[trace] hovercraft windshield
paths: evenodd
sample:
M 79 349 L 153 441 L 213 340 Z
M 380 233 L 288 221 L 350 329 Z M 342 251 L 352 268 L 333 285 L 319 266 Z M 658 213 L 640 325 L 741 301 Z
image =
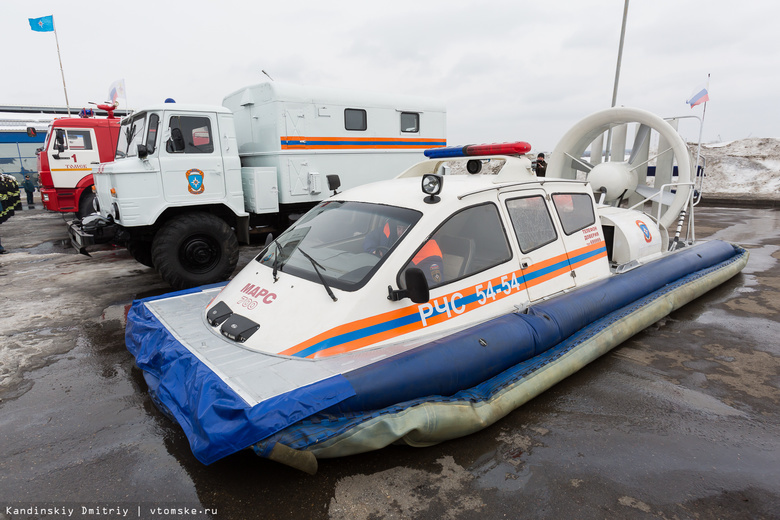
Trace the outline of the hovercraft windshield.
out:
M 287 274 L 348 291 L 357 290 L 369 280 L 378 267 L 422 216 L 421 212 L 393 206 L 358 202 L 326 201 L 312 210 L 265 248 L 254 260 L 272 269 L 280 276 Z

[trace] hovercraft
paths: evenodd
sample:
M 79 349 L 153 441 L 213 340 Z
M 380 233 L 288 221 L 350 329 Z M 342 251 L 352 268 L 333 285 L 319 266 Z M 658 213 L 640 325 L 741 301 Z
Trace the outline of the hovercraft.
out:
M 354 188 L 324 200 L 274 240 L 226 285 L 203 287 L 136 301 L 128 314 L 126 341 L 158 407 L 182 425 L 195 457 L 206 465 L 248 447 L 264 457 L 313 473 L 319 460 L 379 449 L 395 442 L 424 447 L 483 429 L 648 326 L 742 271 L 749 253 L 737 245 L 720 241 L 694 242 L 693 215 L 698 177 L 687 146 L 670 123 L 642 109 L 612 108 L 587 117 L 566 134 L 551 155 L 545 178 L 536 175 L 526 142 L 431 149 L 424 160 L 393 179 Z M 631 155 L 600 163 L 601 150 L 584 161 L 584 150 L 608 130 L 629 124 L 638 127 Z M 648 154 L 651 132 L 660 133 L 659 156 L 670 158 L 668 179 L 656 176 L 654 188 L 644 182 L 651 159 Z

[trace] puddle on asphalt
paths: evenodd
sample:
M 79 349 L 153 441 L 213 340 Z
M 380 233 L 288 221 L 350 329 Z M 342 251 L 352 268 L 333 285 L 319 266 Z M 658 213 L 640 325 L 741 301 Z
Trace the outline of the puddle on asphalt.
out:
M 73 248 L 71 246 L 70 242 L 66 240 L 52 240 L 34 246 L 16 250 L 16 252 L 23 252 L 36 255 L 58 253 L 60 254 L 67 253 L 77 254 L 78 252 Z

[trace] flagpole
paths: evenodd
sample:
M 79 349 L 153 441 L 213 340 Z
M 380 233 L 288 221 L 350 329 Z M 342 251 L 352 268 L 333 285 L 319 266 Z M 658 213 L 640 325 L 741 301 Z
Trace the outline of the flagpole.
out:
M 55 40 L 57 48 L 58 56 L 59 63 L 61 72 L 64 91 L 69 118 L 71 115 L 67 91 L 62 63 L 61 58 L 60 50 L 56 28 L 56 24 L 52 15 L 52 23 L 53 31 L 55 35 Z
M 619 43 L 619 49 L 616 68 L 615 79 L 611 107 L 615 107 L 616 103 L 620 73 L 625 35 L 627 16 L 629 5 L 629 0 L 625 0 L 624 7 L 621 31 Z
M 696 173 L 698 173 L 698 163 L 700 159 L 700 153 L 702 138 L 703 131 L 704 119 L 706 115 L 706 111 L 707 101 L 704 102 L 703 112 L 700 125 L 700 132 L 698 141 L 697 154 L 695 166 Z M 710 74 L 708 74 L 707 87 L 707 91 L 709 90 L 709 86 Z
M 125 111 L 127 112 L 129 111 L 128 106 L 129 108 L 129 103 L 126 92 L 126 86 L 124 78 L 122 80 L 122 84 L 124 92 L 125 106 Z
M 625 0 L 620 38 L 615 77 L 611 107 L 615 107 L 616 103 L 620 73 L 625 35 L 627 16 L 629 5 L 629 0 Z M 610 156 L 612 152 L 611 147 L 612 127 L 609 127 L 607 134 L 607 140 L 604 160 L 611 160 Z M 624 160 L 625 150 L 621 154 L 621 161 Z

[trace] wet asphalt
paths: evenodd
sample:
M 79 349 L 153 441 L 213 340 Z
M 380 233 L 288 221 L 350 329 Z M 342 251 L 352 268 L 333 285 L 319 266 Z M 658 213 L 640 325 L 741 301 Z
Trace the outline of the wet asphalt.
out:
M 141 373 L 124 347 L 124 309 L 135 298 L 168 292 L 154 271 L 137 264 L 125 250 L 105 247 L 86 258 L 69 248 L 63 217 L 42 210 L 22 211 L 0 227 L 0 238 L 10 254 L 0 256 L 0 518 L 77 518 L 364 519 L 395 518 L 451 519 L 518 518 L 780 518 L 780 210 L 771 208 L 698 207 L 696 237 L 712 236 L 741 244 L 751 251 L 750 262 L 741 274 L 665 318 L 484 431 L 430 448 L 392 447 L 358 456 L 320 461 L 318 474 L 311 476 L 243 452 L 204 467 L 192 455 L 180 429 L 153 406 Z M 253 245 L 242 249 L 240 266 L 247 263 L 261 246 Z

